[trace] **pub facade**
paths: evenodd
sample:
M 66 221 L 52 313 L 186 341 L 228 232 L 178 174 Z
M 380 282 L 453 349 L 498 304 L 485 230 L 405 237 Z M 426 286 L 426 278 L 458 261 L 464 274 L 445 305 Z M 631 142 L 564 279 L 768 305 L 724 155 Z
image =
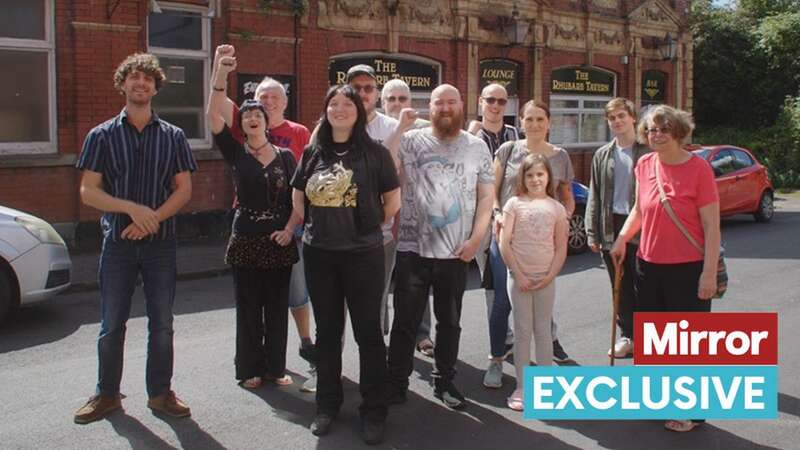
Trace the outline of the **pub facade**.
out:
M 230 175 L 214 145 L 204 117 L 214 48 L 221 43 L 234 44 L 239 66 L 228 90 L 237 102 L 250 95 L 265 74 L 282 81 L 289 94 L 288 118 L 312 128 L 320 115 L 324 93 L 329 85 L 342 82 L 347 68 L 360 62 L 374 66 L 380 85 L 391 78 L 401 78 L 411 86 L 413 106 L 426 115 L 431 91 L 441 83 L 453 84 L 461 91 L 468 118 L 478 118 L 478 97 L 483 86 L 494 81 L 504 85 L 509 93 L 506 122 L 516 125 L 519 106 L 534 98 L 549 104 L 552 115 L 550 141 L 569 150 L 579 180 L 587 182 L 592 151 L 611 138 L 603 116 L 603 105 L 614 96 L 628 97 L 640 107 L 664 102 L 690 111 L 692 107 L 692 44 L 687 22 L 690 0 L 431 0 L 424 2 L 404 0 L 146 0 L 71 1 L 32 0 L 10 3 L 10 10 L 0 21 L 0 60 L 5 68 L 0 79 L 0 204 L 41 216 L 57 225 L 69 237 L 77 224 L 95 222 L 99 213 L 80 204 L 77 189 L 80 175 L 73 167 L 85 136 L 92 127 L 119 113 L 125 102 L 112 86 L 112 71 L 126 55 L 142 50 L 158 55 L 169 80 L 153 101 L 159 116 L 184 128 L 200 167 L 193 179 L 193 198 L 182 213 L 198 213 L 228 209 L 233 195 Z

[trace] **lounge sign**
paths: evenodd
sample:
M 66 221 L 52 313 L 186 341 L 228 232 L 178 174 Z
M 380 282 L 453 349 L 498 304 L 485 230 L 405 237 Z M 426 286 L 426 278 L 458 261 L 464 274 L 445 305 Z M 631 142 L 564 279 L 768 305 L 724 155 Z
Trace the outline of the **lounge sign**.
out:
M 614 77 L 612 74 L 598 70 L 573 67 L 553 70 L 551 80 L 551 94 L 567 94 L 609 96 L 613 95 L 614 91 Z
M 488 84 L 499 84 L 504 86 L 509 96 L 515 96 L 518 94 L 519 74 L 519 63 L 505 59 L 486 59 L 479 62 L 480 80 L 480 91 Z
M 358 64 L 367 64 L 375 69 L 377 82 L 379 89 L 388 81 L 395 78 L 399 78 L 406 82 L 412 91 L 429 92 L 439 85 L 439 70 L 438 66 L 417 61 L 382 55 L 364 56 L 332 59 L 329 64 L 329 81 L 331 85 L 345 84 L 347 70 L 351 67 Z
M 666 102 L 666 83 L 667 75 L 663 72 L 655 70 L 649 70 L 642 73 L 642 92 L 641 96 L 643 104 L 660 104 Z

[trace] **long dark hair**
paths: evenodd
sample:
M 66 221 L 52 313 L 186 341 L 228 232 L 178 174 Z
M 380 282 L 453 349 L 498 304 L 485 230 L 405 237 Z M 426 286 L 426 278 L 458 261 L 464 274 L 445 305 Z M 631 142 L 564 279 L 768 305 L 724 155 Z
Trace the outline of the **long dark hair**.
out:
M 341 93 L 355 104 L 357 111 L 357 118 L 352 129 L 349 141 L 352 145 L 352 149 L 358 151 L 372 147 L 376 144 L 370 137 L 366 130 L 367 118 L 367 114 L 362 101 L 356 90 L 352 86 L 348 85 L 340 86 L 336 85 L 329 88 L 325 98 L 319 123 L 319 128 L 317 134 L 317 145 L 324 155 L 332 151 L 332 145 L 334 144 L 332 127 L 327 117 L 327 108 L 332 98 Z

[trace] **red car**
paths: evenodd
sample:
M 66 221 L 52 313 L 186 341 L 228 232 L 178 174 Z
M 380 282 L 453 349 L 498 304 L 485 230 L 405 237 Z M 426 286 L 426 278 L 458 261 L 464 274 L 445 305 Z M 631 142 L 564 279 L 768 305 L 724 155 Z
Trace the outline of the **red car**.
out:
M 774 215 L 773 196 L 773 187 L 769 179 L 766 167 L 759 163 L 750 151 L 743 148 L 727 145 L 714 145 L 712 146 L 694 146 L 689 149 L 709 162 L 715 174 L 720 200 L 720 210 L 721 216 L 727 216 L 744 213 L 753 215 L 757 222 L 768 222 Z

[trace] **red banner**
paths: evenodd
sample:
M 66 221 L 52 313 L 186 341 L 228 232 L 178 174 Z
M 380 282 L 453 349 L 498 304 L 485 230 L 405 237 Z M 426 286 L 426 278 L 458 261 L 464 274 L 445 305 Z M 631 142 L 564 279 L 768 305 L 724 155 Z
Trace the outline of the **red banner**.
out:
M 777 313 L 699 313 L 680 312 L 676 313 L 634 313 L 634 365 L 777 365 L 778 320 Z

